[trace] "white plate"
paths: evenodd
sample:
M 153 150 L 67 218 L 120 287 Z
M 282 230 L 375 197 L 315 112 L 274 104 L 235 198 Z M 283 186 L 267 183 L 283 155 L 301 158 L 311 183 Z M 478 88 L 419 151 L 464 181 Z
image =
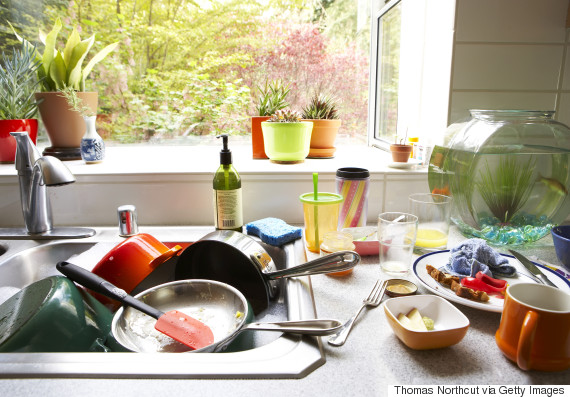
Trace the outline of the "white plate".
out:
M 409 159 L 408 162 L 392 162 L 388 164 L 388 167 L 392 168 L 403 169 L 412 169 L 421 164 L 421 161 L 413 159 Z
M 497 312 L 502 312 L 504 299 L 489 295 L 490 299 L 488 302 L 478 302 L 457 296 L 452 290 L 440 284 L 427 273 L 426 268 L 428 264 L 442 271 L 446 271 L 445 266 L 450 256 L 449 250 L 438 251 L 424 255 L 419 258 L 414 262 L 413 271 L 418 280 L 429 290 L 438 295 L 451 301 L 475 308 L 488 311 Z M 514 277 L 501 277 L 511 285 L 522 282 L 535 283 L 528 270 L 523 266 L 512 256 L 501 254 L 509 260 L 509 264 L 513 266 L 517 269 L 517 275 Z M 570 282 L 566 279 L 552 270 L 534 262 L 533 263 L 559 288 L 570 293 Z

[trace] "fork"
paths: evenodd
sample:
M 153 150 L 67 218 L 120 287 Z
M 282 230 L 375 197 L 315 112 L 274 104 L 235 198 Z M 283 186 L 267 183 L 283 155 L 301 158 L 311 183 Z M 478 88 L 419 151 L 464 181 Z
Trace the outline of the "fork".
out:
M 354 316 L 352 317 L 342 326 L 338 332 L 330 336 L 328 340 L 328 343 L 335 346 L 342 346 L 345 342 L 354 324 L 364 307 L 368 306 L 377 307 L 380 303 L 384 293 L 388 280 L 383 281 L 378 279 L 367 298 L 363 300 L 363 303 Z

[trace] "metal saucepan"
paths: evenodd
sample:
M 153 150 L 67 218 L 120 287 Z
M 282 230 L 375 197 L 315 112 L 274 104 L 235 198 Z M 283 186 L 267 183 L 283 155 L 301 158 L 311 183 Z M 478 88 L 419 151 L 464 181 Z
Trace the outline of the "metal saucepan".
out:
M 340 251 L 297 266 L 278 271 L 271 257 L 263 247 L 254 239 L 242 233 L 233 231 L 216 231 L 208 234 L 184 250 L 179 257 L 176 265 L 175 274 L 175 280 L 192 279 L 203 279 L 216 280 L 232 285 L 245 295 L 256 314 L 267 308 L 270 300 L 276 296 L 278 285 L 277 280 L 283 278 L 338 272 L 352 268 L 360 262 L 360 256 L 354 251 Z
M 247 319 L 252 317 L 246 299 L 242 293 L 232 286 L 214 280 L 181 280 L 160 285 L 142 292 L 134 297 L 162 311 L 179 310 L 203 322 L 213 330 L 215 340 L 213 344 L 190 352 L 212 352 L 223 351 L 244 330 L 265 330 L 322 336 L 334 333 L 343 325 L 338 320 L 316 320 L 290 321 L 271 323 L 247 323 Z M 112 324 L 112 333 L 115 340 L 128 350 L 136 352 L 183 352 L 190 351 L 188 347 L 167 337 L 154 329 L 154 319 L 130 307 L 122 307 L 115 313 Z

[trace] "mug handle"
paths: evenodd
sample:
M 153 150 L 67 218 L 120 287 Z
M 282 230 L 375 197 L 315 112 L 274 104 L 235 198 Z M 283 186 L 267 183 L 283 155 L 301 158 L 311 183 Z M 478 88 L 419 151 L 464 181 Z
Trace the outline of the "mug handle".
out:
M 532 311 L 528 311 L 525 316 L 520 333 L 517 351 L 517 364 L 522 370 L 530 370 L 530 358 L 538 321 L 539 317 L 538 313 Z

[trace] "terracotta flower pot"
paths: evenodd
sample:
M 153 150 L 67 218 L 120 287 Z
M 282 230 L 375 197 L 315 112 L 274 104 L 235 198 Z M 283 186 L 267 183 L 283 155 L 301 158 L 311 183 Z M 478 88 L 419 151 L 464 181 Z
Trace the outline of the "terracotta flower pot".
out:
M 34 119 L 16 119 L 12 120 L 0 120 L 0 163 L 14 163 L 16 150 L 16 139 L 10 135 L 10 132 L 16 132 L 27 131 L 30 138 L 34 144 L 36 143 L 38 127 L 38 120 Z
M 410 155 L 412 151 L 412 146 L 408 145 L 396 144 L 391 144 L 390 146 L 390 150 L 392 154 L 392 158 L 394 162 L 408 162 Z
M 261 122 L 263 132 L 265 152 L 271 161 L 275 163 L 291 164 L 304 162 L 309 152 L 312 128 L 312 123 L 303 121 L 301 122 L 282 123 L 278 122 Z
M 271 117 L 267 116 L 252 116 L 251 119 L 252 148 L 253 154 L 253 159 L 267 159 L 268 157 L 265 152 L 264 146 L 263 131 L 262 133 L 261 123 L 268 120 Z
M 51 143 L 51 148 L 46 149 L 45 154 L 54 155 L 62 160 L 81 159 L 80 150 L 81 140 L 86 130 L 86 126 L 81 114 L 71 109 L 68 104 L 64 96 L 58 92 L 40 92 L 35 94 L 35 98 L 42 101 L 38 106 L 42 120 Z M 77 92 L 78 96 L 83 102 L 87 106 L 96 114 L 98 103 L 98 92 Z M 69 155 L 66 153 L 75 153 L 76 152 L 77 156 Z
M 336 149 L 334 145 L 337 134 L 341 124 L 341 120 L 306 119 L 302 121 L 308 121 L 313 123 L 313 129 L 311 137 L 309 157 L 322 158 L 328 158 L 333 157 Z

